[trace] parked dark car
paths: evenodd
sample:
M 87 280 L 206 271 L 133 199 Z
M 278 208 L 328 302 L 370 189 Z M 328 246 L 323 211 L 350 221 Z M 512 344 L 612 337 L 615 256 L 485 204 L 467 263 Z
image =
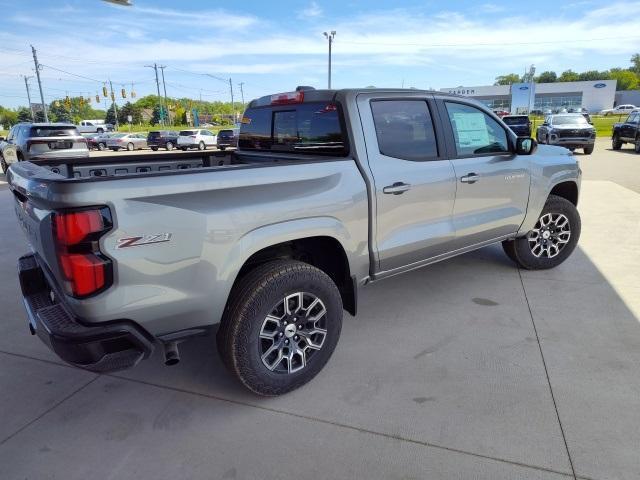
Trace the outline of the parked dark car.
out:
M 617 123 L 613 125 L 612 134 L 612 147 L 615 151 L 621 149 L 622 145 L 626 143 L 632 143 L 634 146 L 635 153 L 640 153 L 640 111 L 629 115 L 624 123 Z
M 567 113 L 563 114 L 556 114 L 547 116 L 543 124 L 537 129 L 536 138 L 539 143 L 562 146 L 572 151 L 576 149 L 583 149 L 585 155 L 589 155 L 593 152 L 595 143 L 596 133 L 595 128 L 587 122 L 583 114 L 577 113 Z
M 176 147 L 177 143 L 178 136 L 178 132 L 174 131 L 163 130 L 161 131 L 153 131 L 148 133 L 147 139 L 147 143 L 150 148 L 154 151 L 156 151 L 160 148 L 164 148 L 169 151 Z
M 217 141 L 217 145 L 218 149 L 223 150 L 227 148 L 232 147 L 237 148 L 238 144 L 238 140 L 239 130 L 237 127 L 232 129 L 226 129 L 218 131 Z
M 531 122 L 527 115 L 508 115 L 501 118 L 508 127 L 515 133 L 520 137 L 531 137 Z
M 106 145 L 107 139 L 116 134 L 114 133 L 95 133 L 93 134 L 84 134 L 83 137 L 85 137 L 87 141 L 87 145 L 89 150 L 98 149 L 96 150 L 102 151 L 106 150 Z
M 14 145 L 18 161 L 31 161 L 48 160 L 62 158 L 68 159 L 89 158 L 89 151 L 87 145 L 87 139 L 80 135 L 75 125 L 60 123 L 19 123 L 12 127 L 3 143 Z

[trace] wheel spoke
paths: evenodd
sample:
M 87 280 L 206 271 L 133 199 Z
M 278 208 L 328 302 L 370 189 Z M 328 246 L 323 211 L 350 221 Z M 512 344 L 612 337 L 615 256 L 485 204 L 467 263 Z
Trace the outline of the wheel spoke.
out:
M 279 344 L 275 343 L 262 355 L 263 364 L 270 370 L 273 371 L 279 364 L 283 358 L 283 353 L 281 348 Z M 269 363 L 269 357 L 275 352 L 277 352 L 276 358 Z

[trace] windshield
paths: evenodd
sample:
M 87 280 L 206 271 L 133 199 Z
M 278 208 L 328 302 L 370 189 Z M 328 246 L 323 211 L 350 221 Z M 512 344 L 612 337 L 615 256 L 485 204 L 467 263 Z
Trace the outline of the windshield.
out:
M 341 114 L 337 105 L 325 102 L 310 102 L 310 103 L 250 108 L 245 113 L 239 135 L 239 148 L 247 150 L 264 150 L 316 154 L 327 154 L 335 156 L 341 156 L 346 155 L 348 148 L 346 137 L 342 128 Z
M 586 119 L 581 115 L 571 115 L 569 116 L 562 116 L 552 117 L 551 124 L 556 125 L 577 125 L 575 124 L 584 125 L 589 125 Z
M 126 134 L 121 133 L 113 135 L 113 138 L 122 138 L 128 135 Z

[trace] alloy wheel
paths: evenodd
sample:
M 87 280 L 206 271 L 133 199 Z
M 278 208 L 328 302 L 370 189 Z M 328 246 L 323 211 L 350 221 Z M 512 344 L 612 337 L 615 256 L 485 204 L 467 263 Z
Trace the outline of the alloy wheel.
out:
M 527 238 L 532 254 L 538 258 L 553 258 L 557 256 L 569 242 L 571 236 L 570 221 L 565 215 L 557 213 L 546 213 L 540 217 L 534 228 L 527 234 Z
M 294 373 L 304 369 L 322 347 L 327 336 L 327 310 L 321 299 L 314 295 L 306 292 L 297 292 L 286 296 L 274 306 L 263 322 L 260 332 L 260 354 L 262 362 L 267 369 L 275 373 L 286 374 Z

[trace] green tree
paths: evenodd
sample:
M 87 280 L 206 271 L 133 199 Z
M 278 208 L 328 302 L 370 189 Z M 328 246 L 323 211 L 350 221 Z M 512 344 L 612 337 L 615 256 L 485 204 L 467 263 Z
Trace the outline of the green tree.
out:
M 553 83 L 557 81 L 558 80 L 557 75 L 555 72 L 551 71 L 544 71 L 546 72 L 542 72 L 537 78 L 536 81 L 539 83 Z
M 19 107 L 17 111 L 17 121 L 20 122 L 29 122 L 32 120 L 31 113 L 29 109 L 25 107 Z
M 580 81 L 587 81 L 604 80 L 609 79 L 609 71 L 603 71 L 591 70 L 589 71 L 583 72 L 578 75 Z
M 67 108 L 64 101 L 60 100 L 56 100 L 49 105 L 48 109 L 48 113 L 50 121 L 55 122 L 72 122 L 72 117 L 70 108 Z
M 494 85 L 510 85 L 515 83 L 519 83 L 521 81 L 521 77 L 514 73 L 503 75 L 496 77 Z
M 632 63 L 632 67 L 629 69 L 632 71 L 637 75 L 640 76 L 640 53 L 636 53 L 631 57 L 630 62 Z
M 575 72 L 570 69 L 561 73 L 560 77 L 558 79 L 559 82 L 572 82 L 579 81 L 580 78 L 578 73 Z
M 157 105 L 153 107 L 152 119 L 151 117 L 150 124 L 152 125 L 156 125 L 160 124 L 161 112 L 160 107 L 161 106 Z
M 119 123 L 124 125 L 128 123 L 128 116 L 131 115 L 133 124 L 139 124 L 142 120 L 141 107 L 131 103 L 132 102 L 128 102 L 118 110 L 118 119 Z
M 18 115 L 17 111 L 5 108 L 0 106 L 0 123 L 6 128 L 18 122 Z
M 112 103 L 108 110 L 107 110 L 105 118 L 105 122 L 114 125 L 118 124 L 117 123 L 115 108 L 116 108 L 114 103 Z
M 617 80 L 617 85 L 616 90 L 634 90 L 638 88 L 639 82 L 639 77 L 632 71 L 615 68 L 610 70 L 610 79 L 614 79 Z

